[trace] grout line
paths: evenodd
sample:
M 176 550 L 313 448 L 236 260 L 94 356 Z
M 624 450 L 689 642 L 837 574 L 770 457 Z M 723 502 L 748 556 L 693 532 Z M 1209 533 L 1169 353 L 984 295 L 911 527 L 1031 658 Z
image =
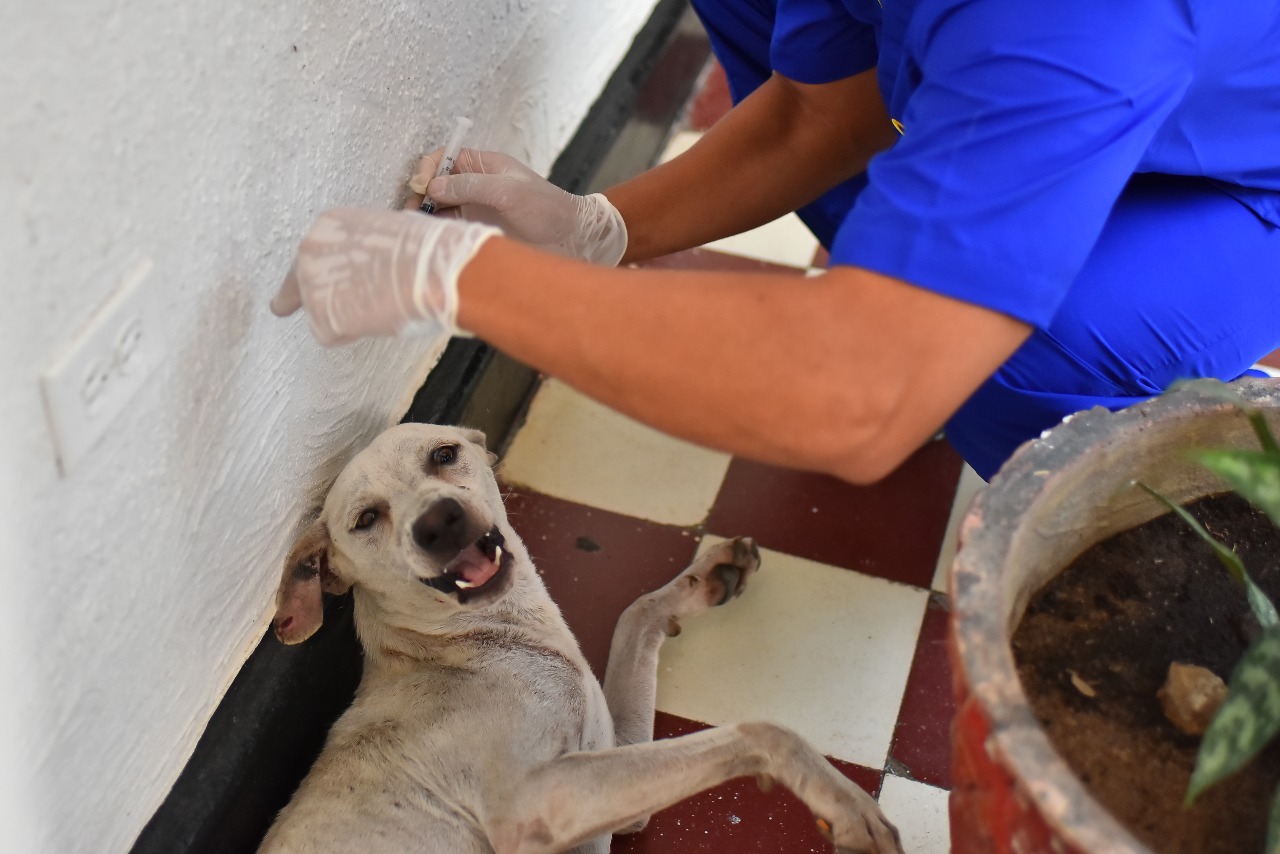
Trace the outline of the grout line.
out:
M 968 508 L 976 495 L 986 484 L 969 465 L 964 464 L 957 480 L 943 541 L 940 547 L 931 586 L 933 590 L 945 594 L 947 573 L 955 555 L 958 542 L 959 527 Z

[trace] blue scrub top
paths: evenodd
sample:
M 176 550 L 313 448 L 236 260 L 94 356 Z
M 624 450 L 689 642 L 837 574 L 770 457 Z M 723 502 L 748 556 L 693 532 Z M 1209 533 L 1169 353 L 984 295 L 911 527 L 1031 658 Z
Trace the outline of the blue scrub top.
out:
M 831 263 L 861 266 L 1015 317 L 1039 328 L 1048 325 L 1092 250 L 1117 199 L 1135 172 L 1204 177 L 1272 224 L 1280 225 L 1280 0 L 1078 0 L 1030 5 L 1012 0 L 882 0 L 797 0 L 778 0 L 769 54 L 773 69 L 801 83 L 824 83 L 873 68 L 901 139 L 869 164 L 867 183 L 832 240 Z

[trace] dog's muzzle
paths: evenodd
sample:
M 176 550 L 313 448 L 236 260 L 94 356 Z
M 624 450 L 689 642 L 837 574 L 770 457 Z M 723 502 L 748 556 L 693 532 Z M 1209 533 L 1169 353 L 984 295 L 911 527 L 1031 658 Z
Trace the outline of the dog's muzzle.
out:
M 422 583 L 444 593 L 457 595 L 460 603 L 465 604 L 468 600 L 493 587 L 498 587 L 508 574 L 513 555 L 504 548 L 505 538 L 496 526 L 462 551 L 446 566 L 442 575 L 429 578 L 421 578 Z

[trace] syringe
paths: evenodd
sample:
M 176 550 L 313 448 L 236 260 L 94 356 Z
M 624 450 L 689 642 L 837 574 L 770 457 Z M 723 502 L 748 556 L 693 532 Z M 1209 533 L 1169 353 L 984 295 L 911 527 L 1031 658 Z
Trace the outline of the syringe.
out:
M 453 171 L 456 159 L 461 150 L 463 137 L 474 123 L 468 118 L 459 116 L 446 146 L 435 177 L 440 177 L 448 175 Z M 432 214 L 437 210 L 437 204 L 425 196 L 420 209 L 423 213 Z

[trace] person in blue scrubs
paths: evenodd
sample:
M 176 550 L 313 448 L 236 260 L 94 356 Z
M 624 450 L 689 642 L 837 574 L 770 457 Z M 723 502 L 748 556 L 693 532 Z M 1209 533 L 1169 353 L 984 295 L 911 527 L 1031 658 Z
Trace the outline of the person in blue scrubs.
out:
M 874 68 L 899 140 L 862 175 L 797 212 L 831 254 L 831 263 L 864 266 L 1018 317 L 1035 328 L 1029 340 L 948 420 L 947 437 L 984 478 L 988 478 L 1018 445 L 1071 413 L 1097 405 L 1117 410 L 1190 377 L 1240 378 L 1280 340 L 1280 3 L 1127 3 L 1111 6 L 1101 21 L 1067 6 L 1028 8 L 1009 3 L 881 0 L 693 0 L 738 103 L 775 73 L 817 85 Z
M 1022 443 L 1081 408 L 1127 406 L 1188 377 L 1239 378 L 1280 342 L 1280 1 L 1107 0 L 1035 6 L 1008 0 L 693 0 L 730 82 L 736 107 L 682 156 L 593 197 L 565 195 L 500 154 L 463 152 L 455 175 L 424 186 L 431 198 L 467 218 L 476 205 L 513 240 L 464 235 L 456 222 L 392 224 L 367 211 L 340 214 L 350 231 L 381 236 L 412 232 L 413 245 L 395 243 L 396 258 L 454 243 L 461 262 L 435 278 L 419 273 L 412 303 L 454 307 L 437 315 L 640 420 L 715 448 L 864 482 L 883 476 L 944 425 L 949 440 L 985 479 Z M 758 225 L 795 209 L 832 255 L 828 272 L 797 287 L 794 279 L 660 270 L 603 270 L 599 265 L 654 257 Z M 329 343 L 397 331 L 388 320 L 337 327 L 327 319 L 394 302 L 391 290 L 363 289 L 360 302 L 327 312 L 334 290 L 327 277 L 307 274 L 337 251 L 312 232 L 275 307 L 281 315 L 305 306 L 316 334 Z M 556 260 L 529 244 L 596 264 Z

